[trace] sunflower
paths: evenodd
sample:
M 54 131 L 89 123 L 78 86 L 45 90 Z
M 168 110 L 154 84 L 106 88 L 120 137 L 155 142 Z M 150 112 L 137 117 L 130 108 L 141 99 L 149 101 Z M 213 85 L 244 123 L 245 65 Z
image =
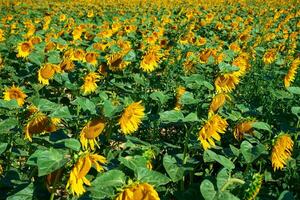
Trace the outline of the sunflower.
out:
M 19 44 L 17 48 L 18 52 L 17 57 L 22 57 L 24 58 L 28 57 L 31 52 L 33 48 L 32 44 L 29 42 L 23 42 Z
M 6 89 L 4 93 L 3 92 L 4 98 L 4 100 L 9 101 L 13 99 L 17 99 L 16 100 L 19 106 L 23 106 L 23 105 L 25 101 L 25 98 L 28 96 L 21 90 L 22 89 L 13 85 L 12 87 Z
M 288 72 L 284 78 L 284 84 L 286 88 L 290 87 L 291 83 L 293 83 L 293 82 L 295 79 L 296 73 L 297 75 L 297 70 L 300 64 L 300 59 L 298 58 L 296 58 L 292 63 L 288 71 Z
M 225 104 L 226 99 L 230 99 L 230 98 L 227 94 L 223 93 L 218 93 L 220 94 L 215 95 L 213 98 L 209 108 L 209 116 L 211 116 L 220 108 Z
M 63 71 L 72 71 L 74 69 L 75 65 L 72 60 L 67 59 L 63 60 L 60 64 L 60 69 Z
M 121 127 L 121 129 L 124 134 L 129 134 L 135 132 L 138 128 L 141 123 L 142 119 L 145 115 L 144 110 L 146 109 L 141 105 L 141 101 L 137 102 L 135 102 L 126 107 L 120 119 L 119 118 L 119 123 Z
M 226 129 L 228 125 L 227 121 L 220 116 L 216 114 L 212 116 L 211 116 L 199 132 L 198 137 L 198 141 L 199 139 L 205 151 L 206 150 L 215 146 L 213 139 L 217 141 L 220 141 L 221 137 L 220 138 L 220 133 L 225 133 Z
M 84 61 L 85 59 L 85 54 L 86 54 L 84 50 L 82 49 L 75 49 L 77 50 L 73 50 L 71 54 L 71 60 L 78 61 Z
M 175 108 L 173 109 L 178 110 L 180 110 L 182 106 L 180 102 L 180 98 L 183 96 L 186 91 L 185 87 L 180 86 L 177 88 L 176 97 L 176 101 Z
M 246 71 L 248 68 L 248 64 L 247 60 L 243 57 L 241 56 L 239 56 L 233 60 L 232 65 L 237 67 L 240 69 L 237 71 L 232 72 L 233 75 L 237 77 L 239 77 L 243 76 L 246 72 Z
M 232 91 L 240 81 L 238 77 L 233 74 L 229 73 L 223 75 L 221 75 L 217 77 L 215 81 L 215 85 L 217 93 L 227 93 Z
M 90 181 L 85 177 L 88 173 L 93 165 L 95 165 L 97 171 L 100 172 L 104 170 L 102 166 L 102 165 L 106 163 L 106 158 L 100 155 L 89 153 L 87 152 L 82 155 L 75 164 L 72 169 L 70 175 L 69 179 L 67 183 L 66 188 L 67 190 L 70 186 L 70 189 L 73 195 L 75 194 L 78 196 L 82 195 L 85 191 L 84 187 L 82 186 L 85 184 L 89 186 L 91 185 Z
M 33 37 L 28 41 L 32 44 L 30 45 L 35 45 L 40 43 L 42 40 L 40 37 L 36 36 L 34 37 Z
M 54 64 L 46 63 L 48 64 L 43 65 L 38 71 L 38 79 L 41 84 L 45 85 L 49 85 L 49 80 L 52 79 L 56 72 L 60 72 L 60 67 Z
M 98 82 L 100 78 L 100 75 L 98 73 L 94 72 L 91 72 L 85 76 L 84 79 L 84 83 L 81 87 L 81 91 L 82 90 L 84 95 L 85 95 L 89 94 L 93 92 L 97 89 L 97 85 L 96 82 Z
M 293 141 L 290 135 L 288 134 L 281 134 L 276 140 L 273 146 L 271 156 L 272 166 L 275 172 L 278 169 L 282 170 L 286 164 L 286 163 L 291 157 L 292 152 L 293 148 Z
M 252 180 L 249 187 L 245 192 L 245 198 L 243 199 L 248 200 L 252 200 L 256 199 L 256 197 L 260 190 L 263 182 L 263 175 L 262 175 L 258 173 L 257 173 L 253 175 Z
M 32 136 L 38 134 L 42 134 L 48 132 L 52 132 L 56 130 L 56 126 L 54 125 L 49 117 L 43 113 L 39 112 L 35 112 L 30 116 L 30 120 L 27 123 L 24 129 L 25 133 L 25 139 L 27 139 L 30 141 L 32 141 Z
M 117 197 L 115 200 L 146 200 L 144 199 L 151 200 L 160 200 L 160 199 L 157 192 L 156 191 L 153 186 L 147 183 L 134 183 L 130 185 L 126 188 L 122 190 L 122 191 Z
M 95 64 L 96 66 L 98 62 L 97 60 L 98 54 L 95 52 L 90 52 L 86 53 L 85 57 L 85 61 L 90 64 L 95 66 Z
M 159 63 L 159 61 L 162 56 L 158 51 L 156 48 L 155 50 L 151 50 L 146 53 L 143 57 L 141 62 L 140 67 L 143 71 L 148 72 L 148 73 L 153 71 L 158 67 Z
M 0 42 L 4 41 L 5 39 L 4 32 L 1 28 L 0 30 Z
M 217 54 L 216 50 L 212 49 L 208 49 L 201 51 L 199 54 L 199 59 L 200 63 L 204 64 L 208 62 L 209 58 L 212 56 L 214 59 L 216 56 L 216 52 Z
M 270 64 L 274 62 L 276 58 L 276 49 L 270 49 L 268 50 L 267 50 L 263 57 L 263 62 L 266 64 Z
M 105 122 L 103 119 L 99 118 L 100 119 L 95 119 L 87 123 L 87 124 L 82 130 L 80 136 L 80 141 L 84 150 L 88 148 L 89 145 L 92 151 L 93 150 L 95 149 L 95 144 L 98 146 L 96 139 L 103 131 L 105 127 Z
M 242 140 L 244 136 L 244 134 L 252 134 L 253 130 L 253 126 L 252 126 L 255 121 L 256 120 L 249 120 L 242 122 L 237 125 L 236 126 L 234 130 L 234 137 L 238 140 Z
M 116 54 L 109 55 L 106 57 L 108 61 L 108 65 L 110 70 L 113 71 L 120 71 L 124 70 L 129 63 L 129 62 L 123 60 L 123 55 L 119 53 L 114 53 Z

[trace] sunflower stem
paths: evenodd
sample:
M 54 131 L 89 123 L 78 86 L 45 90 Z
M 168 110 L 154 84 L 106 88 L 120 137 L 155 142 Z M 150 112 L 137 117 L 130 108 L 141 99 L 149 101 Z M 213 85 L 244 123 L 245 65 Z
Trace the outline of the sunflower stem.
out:
M 50 197 L 49 200 L 54 200 L 55 193 L 53 192 L 52 192 Z
M 227 182 L 225 183 L 221 189 L 221 192 L 223 192 L 232 184 L 234 183 L 243 184 L 241 185 L 245 184 L 245 181 L 240 179 L 234 178 L 229 178 Z

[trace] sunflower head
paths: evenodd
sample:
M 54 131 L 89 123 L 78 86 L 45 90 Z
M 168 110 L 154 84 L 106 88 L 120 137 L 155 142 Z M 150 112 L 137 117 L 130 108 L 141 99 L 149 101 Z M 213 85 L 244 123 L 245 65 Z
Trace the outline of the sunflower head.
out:
M 198 136 L 198 141 L 199 139 L 205 151 L 206 150 L 215 146 L 214 140 L 219 141 L 220 141 L 221 138 L 220 133 L 224 134 L 228 125 L 227 121 L 220 116 L 216 114 L 212 116 L 211 116 L 205 124 L 200 130 Z
M 290 68 L 289 68 L 288 72 L 284 78 L 284 84 L 286 88 L 290 87 L 291 83 L 293 83 L 295 79 L 295 77 L 297 73 L 298 68 L 300 64 L 300 58 L 296 58 L 291 64 Z
M 146 199 L 153 200 L 160 200 L 160 199 L 157 192 L 156 191 L 153 186 L 147 183 L 133 183 L 128 186 L 129 187 L 124 188 L 120 194 L 119 193 L 115 200 L 125 200 L 123 199 L 130 200 L 142 200 Z
M 238 77 L 231 73 L 226 73 L 228 74 L 221 75 L 217 77 L 215 81 L 215 85 L 217 93 L 227 93 L 232 91 L 236 86 L 239 82 L 240 81 L 239 77 Z
M 129 63 L 129 62 L 123 60 L 123 55 L 120 53 L 117 53 L 113 54 L 109 56 L 107 56 L 108 64 L 110 70 L 113 71 L 120 71 L 124 70 Z
M 32 44 L 29 42 L 23 42 L 19 44 L 17 48 L 18 52 L 17 57 L 22 57 L 24 58 L 28 57 L 31 52 L 33 48 Z
M 242 140 L 244 138 L 244 134 L 252 134 L 253 130 L 253 126 L 252 126 L 255 121 L 256 120 L 247 120 L 242 122 L 237 125 L 236 126 L 234 130 L 234 137 L 238 140 Z
M 49 85 L 49 80 L 52 79 L 56 72 L 60 72 L 60 67 L 57 65 L 52 64 L 48 63 L 44 65 L 38 70 L 38 79 L 41 84 L 45 85 Z
M 28 96 L 21 90 L 22 89 L 13 85 L 12 87 L 6 89 L 4 93 L 3 92 L 4 96 L 4 100 L 9 101 L 13 99 L 17 99 L 16 100 L 19 106 L 23 106 L 23 105 L 25 101 L 25 98 Z
M 179 110 L 183 107 L 182 106 L 180 102 L 180 99 L 184 94 L 186 92 L 186 88 L 182 86 L 179 86 L 176 90 L 176 101 L 175 108 L 173 109 L 178 110 Z
M 278 136 L 273 146 L 271 156 L 272 166 L 275 172 L 278 169 L 282 170 L 286 164 L 287 161 L 291 158 L 293 147 L 294 142 L 289 134 L 282 134 Z
M 155 48 L 152 48 L 144 55 L 140 65 L 140 67 L 143 71 L 147 72 L 151 72 L 155 70 L 158 66 L 159 65 L 159 61 L 162 56 L 159 52 L 159 49 Z
M 87 149 L 89 145 L 92 150 L 96 149 L 94 148 L 95 144 L 98 146 L 96 139 L 103 131 L 105 127 L 105 122 L 103 119 L 99 118 L 100 119 L 95 119 L 87 123 L 87 124 L 82 130 L 80 136 L 80 141 L 82 145 L 83 149 Z
M 120 120 L 119 118 L 119 123 L 121 127 L 122 132 L 125 134 L 129 134 L 135 132 L 138 128 L 141 123 L 144 116 L 145 115 L 144 110 L 145 110 L 144 106 L 141 105 L 141 101 L 137 102 L 135 102 L 126 107 L 122 114 Z
M 86 53 L 85 57 L 85 61 L 90 64 L 95 66 L 95 64 L 96 66 L 98 62 L 97 60 L 98 54 L 95 52 L 90 52 Z
M 274 62 L 276 58 L 277 53 L 276 50 L 277 49 L 270 49 L 266 51 L 263 57 L 263 62 L 266 64 L 270 64 Z
M 218 109 L 222 107 L 225 103 L 226 99 L 229 99 L 230 101 L 230 97 L 226 94 L 224 93 L 220 93 L 216 95 L 213 98 L 209 108 L 209 116 L 212 116 L 216 111 L 217 113 Z
M 91 93 L 95 91 L 96 91 L 97 87 L 96 81 L 97 82 L 98 82 L 100 78 L 100 75 L 97 73 L 95 72 L 91 72 L 85 76 L 84 79 L 84 83 L 81 87 L 81 91 L 82 90 L 84 95 L 90 94 Z

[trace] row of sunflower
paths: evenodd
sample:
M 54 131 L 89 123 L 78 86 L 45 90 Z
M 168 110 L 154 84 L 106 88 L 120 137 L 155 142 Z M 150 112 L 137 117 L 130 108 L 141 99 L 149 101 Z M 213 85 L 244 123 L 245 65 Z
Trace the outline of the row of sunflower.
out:
M 13 199 L 24 195 L 35 199 L 68 199 L 77 198 L 129 200 L 155 199 L 241 199 L 300 198 L 297 192 L 299 176 L 299 145 L 300 111 L 299 106 L 300 82 L 298 70 L 300 63 L 299 48 L 300 7 L 292 0 L 279 3 L 274 0 L 234 1 L 170 0 L 68 1 L 52 1 L 42 0 L 42 4 L 36 0 L 14 1 L 5 0 L 0 3 L 2 11 L 0 25 L 0 82 L 3 98 L 0 102 L 0 177 L 1 198 Z

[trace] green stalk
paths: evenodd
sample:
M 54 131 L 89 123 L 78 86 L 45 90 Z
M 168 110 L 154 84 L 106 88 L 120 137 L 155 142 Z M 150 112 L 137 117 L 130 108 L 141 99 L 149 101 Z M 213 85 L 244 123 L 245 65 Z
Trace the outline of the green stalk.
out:
M 53 192 L 52 192 L 49 200 L 54 200 L 55 193 Z
M 227 188 L 229 186 L 234 183 L 243 184 L 241 185 L 245 184 L 245 181 L 241 180 L 242 179 L 233 178 L 229 178 L 229 179 L 224 185 L 221 189 L 221 192 L 224 192 Z

